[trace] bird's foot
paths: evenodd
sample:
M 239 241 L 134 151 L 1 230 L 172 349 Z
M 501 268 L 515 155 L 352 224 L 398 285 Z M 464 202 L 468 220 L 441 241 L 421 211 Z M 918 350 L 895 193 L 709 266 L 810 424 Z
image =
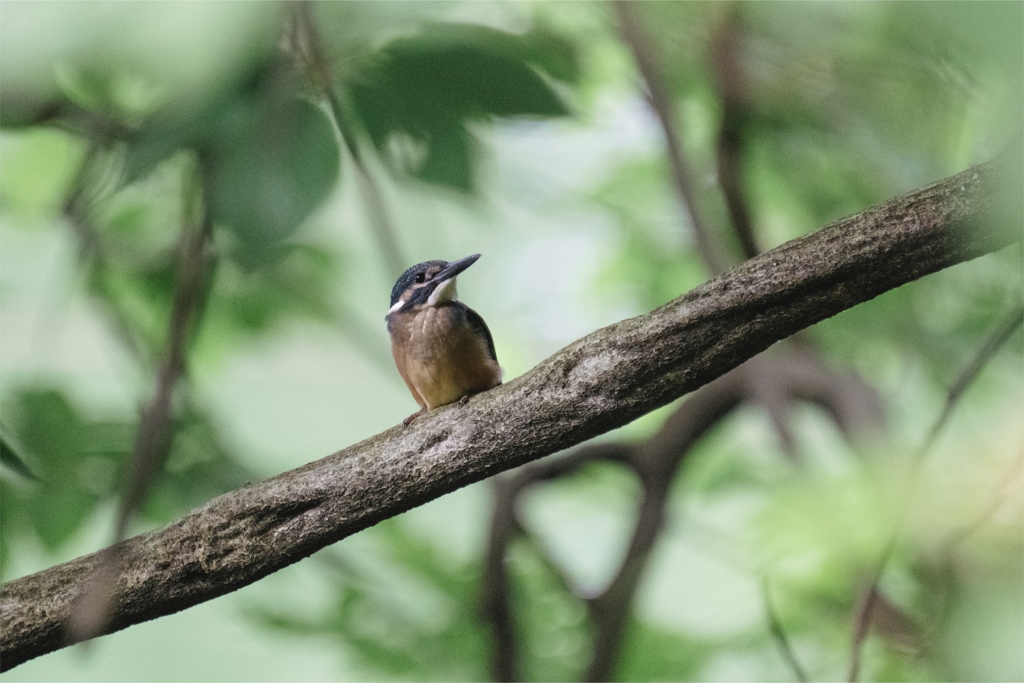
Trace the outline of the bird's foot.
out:
M 407 427 L 410 423 L 418 417 L 426 412 L 425 408 L 417 412 L 410 415 L 404 419 L 402 423 L 403 427 Z
M 462 406 L 466 405 L 468 401 L 473 394 L 467 394 L 463 396 L 462 396 L 457 403 L 457 405 Z

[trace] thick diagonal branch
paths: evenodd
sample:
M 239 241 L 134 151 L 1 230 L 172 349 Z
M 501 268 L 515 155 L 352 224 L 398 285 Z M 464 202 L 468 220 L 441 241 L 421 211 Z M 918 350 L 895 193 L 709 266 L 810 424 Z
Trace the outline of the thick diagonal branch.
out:
M 166 615 L 241 588 L 358 531 L 452 491 L 616 428 L 705 384 L 792 333 L 917 278 L 1019 241 L 1019 225 L 997 232 L 986 230 L 981 220 L 993 212 L 1002 174 L 984 165 L 874 207 L 751 259 L 650 313 L 603 328 L 567 346 L 523 376 L 475 398 L 465 405 L 442 409 L 404 429 L 397 427 L 302 467 L 218 497 L 170 525 L 119 544 L 122 561 L 108 632 Z M 102 551 L 5 584 L 0 590 L 0 660 L 6 669 L 66 645 L 63 629 L 73 601 L 102 557 Z

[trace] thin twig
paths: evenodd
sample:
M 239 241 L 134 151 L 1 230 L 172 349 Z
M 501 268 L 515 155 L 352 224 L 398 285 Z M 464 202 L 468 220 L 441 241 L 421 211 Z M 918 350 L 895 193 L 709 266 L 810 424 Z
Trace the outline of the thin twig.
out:
M 76 607 L 68 624 L 69 640 L 76 641 L 88 639 L 103 631 L 109 618 L 113 586 L 118 574 L 121 558 L 118 543 L 125 538 L 132 518 L 143 502 L 165 459 L 171 443 L 173 414 L 172 401 L 178 385 L 185 372 L 187 342 L 196 324 L 197 312 L 201 308 L 207 244 L 212 232 L 212 216 L 209 206 L 209 182 L 207 171 L 201 164 L 199 169 L 201 190 L 198 226 L 188 226 L 196 212 L 186 207 L 179 262 L 179 270 L 172 301 L 165 354 L 158 370 L 154 395 L 142 413 L 132 452 L 130 473 L 124 487 L 118 509 L 111 552 L 106 554 L 91 577 L 89 587 L 77 598 Z
M 1000 347 L 1024 320 L 1024 306 L 1017 305 L 992 333 L 972 359 L 962 368 L 948 391 L 943 408 L 911 461 L 908 476 L 908 488 L 912 488 L 921 464 L 968 387 L 973 383 L 987 363 L 992 359 Z M 913 498 L 908 491 L 899 498 L 894 527 L 871 575 L 867 590 L 855 615 L 847 680 L 852 683 L 858 680 L 861 666 L 863 646 L 872 622 L 880 589 L 879 584 L 900 535 Z
M 105 289 L 106 285 L 102 278 L 108 267 L 107 253 L 89 214 L 89 207 L 97 198 L 94 177 L 104 146 L 102 141 L 93 141 L 87 151 L 71 185 L 61 211 L 78 245 L 79 259 L 85 263 L 95 286 Z M 147 365 L 151 360 L 150 355 L 133 327 L 119 308 L 111 303 L 103 296 L 95 296 L 100 310 L 107 319 L 111 330 L 122 342 L 131 355 L 142 364 Z
M 350 114 L 333 82 L 330 65 L 313 16 L 312 5 L 308 0 L 301 0 L 292 4 L 292 18 L 289 49 L 293 52 L 305 73 L 324 99 L 325 109 L 332 119 L 339 140 L 347 150 L 355 168 L 356 181 L 365 204 L 372 229 L 385 265 L 391 277 L 397 277 L 408 265 L 404 257 L 382 192 L 370 170 L 358 141 L 360 137 L 356 129 L 356 117 Z
M 797 681 L 801 683 L 806 683 L 809 679 L 798 659 L 785 630 L 779 618 L 771 596 L 769 581 L 767 577 L 762 579 L 761 589 L 764 606 L 770 632 L 777 645 L 782 656 L 791 669 Z
M 635 13 L 635 3 L 625 0 L 612 0 L 617 14 L 622 37 L 631 50 L 641 76 L 646 84 L 649 104 L 659 120 L 665 140 L 667 156 L 672 173 L 673 183 L 681 205 L 688 218 L 693 229 L 697 247 L 706 267 L 711 274 L 716 274 L 725 270 L 725 262 L 718 252 L 710 231 L 698 210 L 692 172 L 688 165 L 685 153 L 677 131 L 677 115 L 670 95 L 666 87 L 647 37 Z
M 732 5 L 727 12 L 712 43 L 711 60 L 722 105 L 722 115 L 716 147 L 716 157 L 718 177 L 732 225 L 745 257 L 750 259 L 760 253 L 753 227 L 753 221 L 741 179 L 740 170 L 743 153 L 743 126 L 746 108 L 744 75 L 739 54 L 739 5 Z
M 506 565 L 506 550 L 517 530 L 515 523 L 516 489 L 511 477 L 506 475 L 494 478 L 494 508 L 492 512 L 487 551 L 485 556 L 483 590 L 481 605 L 483 616 L 492 625 L 492 676 L 494 681 L 509 682 L 519 680 L 518 653 L 518 639 L 510 597 L 511 584 Z
M 999 348 L 1024 321 L 1024 306 L 1018 305 L 993 332 L 975 356 L 962 370 L 948 391 L 943 408 L 918 453 L 918 461 L 929 450 L 946 424 L 953 410 L 966 389 L 972 384 L 986 364 L 990 361 Z
M 123 539 L 132 516 L 144 499 L 169 449 L 173 411 L 172 400 L 179 382 L 186 373 L 186 356 L 188 342 L 196 327 L 203 304 L 204 283 L 207 270 L 207 246 L 212 235 L 213 219 L 210 204 L 210 187 L 209 170 L 201 161 L 198 169 L 200 190 L 197 227 L 186 224 L 193 219 L 195 212 L 186 207 L 178 267 L 179 271 L 173 295 L 165 353 L 158 372 L 154 396 L 143 413 L 133 448 L 133 468 L 119 507 L 114 543 Z
M 1018 453 L 1006 474 L 1001 479 L 994 494 L 988 504 L 969 522 L 951 533 L 943 545 L 943 549 L 940 555 L 946 557 L 952 554 L 954 550 L 982 527 L 996 514 L 1006 501 L 1007 496 L 1013 484 L 1018 483 L 1021 471 L 1024 467 L 1024 447 Z
M 851 641 L 851 653 L 847 676 L 847 680 L 852 683 L 858 680 L 860 672 L 863 647 L 870 629 L 871 619 L 878 596 L 881 576 L 893 550 L 895 536 L 893 536 L 883 549 L 878 562 L 869 580 L 867 589 L 862 598 L 855 615 L 853 631 Z

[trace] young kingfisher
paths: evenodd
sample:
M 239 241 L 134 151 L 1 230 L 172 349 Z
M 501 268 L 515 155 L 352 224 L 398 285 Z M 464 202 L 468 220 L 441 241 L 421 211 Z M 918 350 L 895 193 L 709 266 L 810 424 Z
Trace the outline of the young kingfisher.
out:
M 456 276 L 477 261 L 481 254 L 475 254 L 450 263 L 442 260 L 427 261 L 411 267 L 399 277 L 391 292 L 391 307 L 386 317 L 393 355 L 399 372 L 421 409 L 403 421 L 404 426 L 427 411 L 457 401 L 465 402 L 470 396 L 501 384 L 501 370 L 498 364 L 492 337 L 482 317 L 457 299 Z

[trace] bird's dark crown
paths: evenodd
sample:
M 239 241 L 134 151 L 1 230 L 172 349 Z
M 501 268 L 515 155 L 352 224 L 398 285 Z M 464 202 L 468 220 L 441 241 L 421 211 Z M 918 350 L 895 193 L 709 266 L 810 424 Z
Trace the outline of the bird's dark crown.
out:
M 423 262 L 409 268 L 398 278 L 391 292 L 391 303 L 392 309 L 404 299 L 405 303 L 398 307 L 408 309 L 412 306 L 423 303 L 434 303 L 431 297 L 437 288 L 447 281 L 451 281 L 450 285 L 445 285 L 444 296 L 446 300 L 455 297 L 454 282 L 455 277 L 478 260 L 481 254 L 475 254 L 452 262 L 434 260 Z M 402 297 L 408 291 L 409 295 Z
M 397 280 L 391 292 L 390 305 L 394 306 L 398 301 L 402 293 L 411 287 L 415 284 L 421 283 L 429 281 L 447 266 L 448 262 L 441 260 L 431 260 L 414 265 L 407 269 Z

